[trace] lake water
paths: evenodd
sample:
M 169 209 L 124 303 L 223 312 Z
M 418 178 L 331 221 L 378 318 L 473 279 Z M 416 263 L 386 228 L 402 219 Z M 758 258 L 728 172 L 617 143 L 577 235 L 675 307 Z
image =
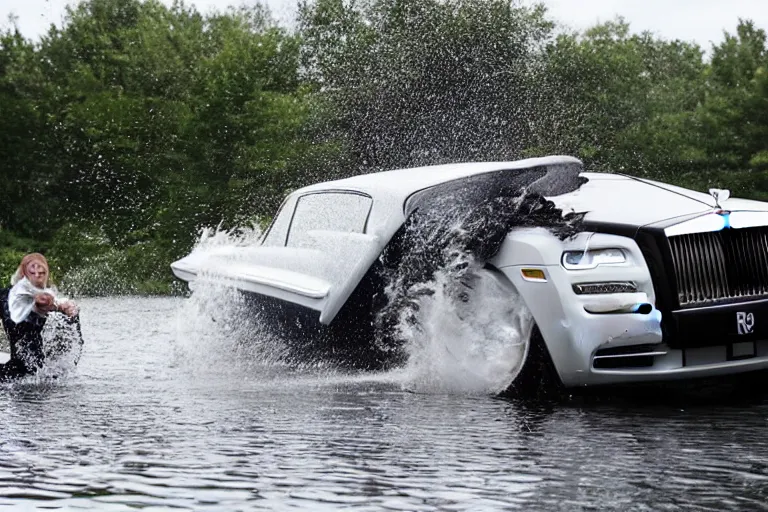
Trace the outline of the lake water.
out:
M 230 317 L 219 317 L 189 299 L 110 298 L 81 300 L 85 348 L 77 369 L 60 378 L 42 377 L 0 387 L 0 507 L 18 508 L 125 510 L 398 510 L 756 510 L 768 508 L 768 399 L 731 404 L 711 403 L 651 405 L 645 402 L 573 400 L 554 405 L 519 404 L 461 385 L 414 388 L 409 372 L 345 375 L 321 368 L 288 369 L 279 364 L 265 341 L 259 350 L 239 343 L 242 328 Z

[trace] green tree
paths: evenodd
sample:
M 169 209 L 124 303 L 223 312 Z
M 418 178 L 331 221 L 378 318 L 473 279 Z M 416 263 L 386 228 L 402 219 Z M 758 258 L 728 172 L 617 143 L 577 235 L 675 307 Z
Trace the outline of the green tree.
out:
M 531 142 L 540 105 L 536 88 L 543 45 L 550 36 L 553 26 L 544 16 L 544 9 L 523 7 L 507 0 L 427 0 L 420 2 L 401 0 L 379 0 L 363 3 L 339 0 L 317 0 L 300 6 L 300 26 L 304 41 L 304 62 L 308 78 L 331 110 L 326 133 L 336 138 L 350 151 L 352 171 L 461 160 L 509 158 L 519 155 Z
M 41 245 L 49 244 L 64 265 L 77 266 L 76 247 L 93 260 L 117 250 L 144 266 L 113 258 L 112 267 L 135 276 L 157 267 L 167 276 L 167 262 L 188 250 L 200 227 L 213 225 L 236 226 L 271 214 L 286 190 L 296 185 L 301 169 L 318 154 L 332 152 L 306 138 L 305 126 L 312 110 L 311 97 L 299 81 L 299 38 L 276 25 L 262 6 L 203 15 L 179 2 L 167 7 L 156 0 L 87 0 L 69 8 L 61 28 L 52 27 L 37 46 L 13 33 L 4 34 L 0 51 L 0 97 L 4 114 L 0 123 L 0 141 L 7 152 L 0 186 L 13 203 L 0 218 L 0 227 L 37 238 Z
M 263 201 L 254 203 L 254 197 L 272 198 L 285 187 L 288 164 L 303 146 L 297 135 L 307 113 L 307 102 L 298 82 L 298 39 L 273 24 L 266 10 L 258 7 L 203 16 L 179 3 L 168 8 L 156 1 L 90 0 L 70 9 L 63 30 L 51 30 L 39 51 L 50 64 L 46 70 L 50 81 L 66 86 L 49 109 L 54 112 L 57 142 L 64 150 L 59 160 L 64 178 L 63 191 L 83 220 L 100 222 L 112 244 L 126 245 L 146 236 L 188 240 L 200 225 L 220 224 L 231 225 L 269 212 Z
M 55 230 L 58 199 L 56 195 L 56 176 L 55 169 L 49 154 L 46 140 L 47 116 L 43 107 L 47 88 L 40 72 L 34 46 L 22 37 L 18 30 L 12 29 L 0 35 L 0 194 L 3 198 L 4 207 L 0 211 L 0 229 L 6 229 L 28 237 L 44 236 Z
M 701 145 L 704 149 L 711 165 L 726 169 L 768 168 L 768 50 L 765 31 L 756 27 L 752 21 L 740 20 L 735 34 L 726 33 L 724 41 L 713 48 L 711 67 L 707 77 L 706 97 L 696 112 L 696 121 Z
M 593 27 L 582 34 L 562 34 L 549 49 L 548 93 L 554 93 L 551 103 L 561 105 L 563 123 L 547 131 L 555 136 L 555 148 L 581 157 L 594 166 L 638 174 L 661 176 L 681 171 L 702 163 L 703 156 L 691 134 L 692 130 L 691 116 L 703 96 L 705 66 L 700 48 L 694 44 L 657 39 L 650 33 L 632 34 L 627 23 L 620 19 Z

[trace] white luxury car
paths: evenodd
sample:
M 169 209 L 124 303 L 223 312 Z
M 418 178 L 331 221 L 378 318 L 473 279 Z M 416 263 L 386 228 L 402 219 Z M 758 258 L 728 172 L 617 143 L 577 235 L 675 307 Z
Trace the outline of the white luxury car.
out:
M 216 275 L 253 298 L 277 329 L 296 332 L 296 347 L 311 357 L 328 357 L 358 368 L 381 368 L 402 363 L 393 326 L 420 286 L 442 268 L 455 273 L 458 282 L 468 282 L 467 272 L 483 272 L 511 294 L 521 297 L 531 316 L 523 362 L 511 387 L 538 386 L 547 378 L 566 388 L 718 376 L 768 369 L 768 203 L 729 198 L 727 190 L 713 190 L 708 194 L 620 174 L 584 172 L 581 161 L 564 155 L 510 162 L 464 163 L 380 172 L 312 185 L 290 193 L 258 245 L 191 254 L 171 264 L 176 276 L 188 282 Z

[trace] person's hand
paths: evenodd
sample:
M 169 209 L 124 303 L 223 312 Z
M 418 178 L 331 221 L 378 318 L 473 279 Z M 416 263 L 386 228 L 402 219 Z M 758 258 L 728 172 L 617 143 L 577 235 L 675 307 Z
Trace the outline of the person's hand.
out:
M 56 307 L 54 298 L 51 294 L 47 293 L 40 293 L 35 296 L 35 305 L 38 311 L 46 313 L 56 311 Z
M 72 301 L 65 301 L 58 304 L 58 311 L 59 311 L 70 317 L 74 317 L 78 314 L 79 310 L 78 306 Z

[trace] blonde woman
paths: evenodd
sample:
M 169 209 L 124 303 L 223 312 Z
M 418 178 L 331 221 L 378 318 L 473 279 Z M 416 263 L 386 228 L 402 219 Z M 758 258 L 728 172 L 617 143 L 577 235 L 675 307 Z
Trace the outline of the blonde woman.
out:
M 79 312 L 76 304 L 70 301 L 57 301 L 57 291 L 50 283 L 48 262 L 42 254 L 31 253 L 24 256 L 16 272 L 11 280 L 13 287 L 9 290 L 0 292 L 0 316 L 10 343 L 11 355 L 9 362 L 0 367 L 0 381 L 32 373 L 42 367 L 45 357 L 44 345 L 41 334 L 49 313 L 61 312 L 74 321 L 80 321 L 77 317 Z
M 50 276 L 48 263 L 45 257 L 39 253 L 31 253 L 24 256 L 11 281 L 12 286 L 8 298 L 10 317 L 17 324 L 25 320 L 33 312 L 41 316 L 45 316 L 50 312 L 59 311 L 71 317 L 77 315 L 77 306 L 71 301 L 56 301 L 57 290 L 49 284 Z

